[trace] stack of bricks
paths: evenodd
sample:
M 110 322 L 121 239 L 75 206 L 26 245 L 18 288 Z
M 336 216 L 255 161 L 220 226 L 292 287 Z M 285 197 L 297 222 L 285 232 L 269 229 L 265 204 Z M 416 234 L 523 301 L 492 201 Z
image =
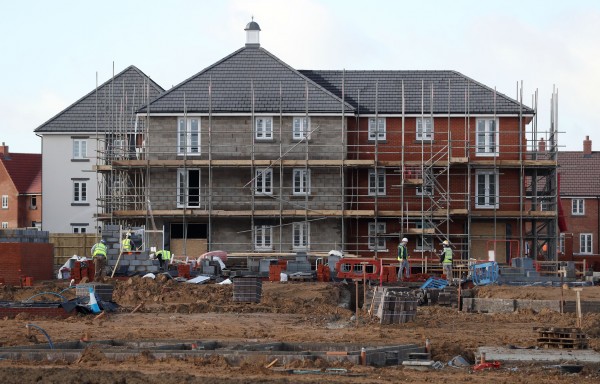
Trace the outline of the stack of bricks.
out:
M 380 324 L 399 324 L 408 322 L 414 320 L 416 316 L 418 300 L 414 295 L 404 292 L 395 292 L 388 289 L 381 297 L 379 305 L 376 314 L 380 319 Z
M 86 276 L 91 282 L 94 278 L 95 272 L 95 267 L 92 259 L 85 261 L 73 261 L 73 267 L 70 272 L 71 278 L 75 280 L 76 284 L 80 281 Z
M 148 251 L 135 251 L 137 252 L 123 253 L 120 257 L 118 269 L 123 266 L 128 266 L 127 273 L 155 273 L 159 271 L 158 260 L 150 260 Z M 112 269 L 115 266 L 119 257 L 121 246 L 121 227 L 118 225 L 104 225 L 102 233 L 102 238 L 106 241 L 108 249 L 107 256 L 107 263 Z M 141 244 L 135 244 L 138 246 Z
M 331 274 L 329 266 L 323 264 L 319 264 L 317 267 L 317 281 L 322 282 L 327 282 L 331 281 Z
M 234 277 L 233 280 L 233 301 L 238 302 L 249 302 L 258 303 L 261 301 L 262 289 L 262 280 L 257 277 Z
M 383 266 L 382 277 L 382 282 L 386 282 L 393 283 L 397 282 L 397 270 L 396 266 Z
M 2 229 L 0 232 L 0 254 L 2 258 L 0 265 L 0 279 L 4 280 L 6 284 L 15 285 L 20 285 L 23 277 L 31 277 L 30 281 L 51 280 L 54 276 L 53 272 L 54 268 L 53 245 L 48 242 L 48 231 L 26 230 Z
M 458 292 L 456 288 L 447 286 L 441 290 L 439 290 L 439 294 L 437 300 L 437 305 L 445 306 L 458 307 Z
M 269 281 L 273 282 L 280 281 L 281 273 L 283 271 L 283 267 L 279 264 L 274 264 L 276 265 L 270 265 L 269 268 Z

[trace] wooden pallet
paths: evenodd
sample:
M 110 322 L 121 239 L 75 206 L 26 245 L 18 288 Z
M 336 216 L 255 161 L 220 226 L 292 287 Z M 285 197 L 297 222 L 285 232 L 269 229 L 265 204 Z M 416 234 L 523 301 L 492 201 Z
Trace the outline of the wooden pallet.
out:
M 538 332 L 539 336 L 537 340 L 538 347 L 547 348 L 574 349 L 588 349 L 588 342 L 587 335 L 582 332 L 580 328 L 569 328 L 547 327 L 534 327 L 534 331 Z

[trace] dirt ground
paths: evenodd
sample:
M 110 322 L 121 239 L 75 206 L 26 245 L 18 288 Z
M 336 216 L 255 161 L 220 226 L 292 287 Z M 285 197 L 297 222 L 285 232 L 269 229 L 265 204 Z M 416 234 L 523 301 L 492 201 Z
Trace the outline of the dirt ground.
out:
M 75 314 L 66 319 L 32 318 L 23 313 L 12 319 L 0 319 L 0 346 L 28 345 L 47 342 L 44 336 L 28 339 L 25 324 L 32 323 L 44 329 L 54 342 L 78 340 L 86 335 L 93 340 L 185 339 L 257 342 L 281 341 L 292 342 L 358 343 L 368 346 L 414 343 L 424 346 L 426 338 L 430 340 L 433 359 L 445 363 L 458 354 L 473 362 L 476 349 L 481 346 L 535 346 L 537 334 L 532 328 L 537 326 L 572 327 L 576 325 L 575 315 L 543 310 L 538 313 L 523 311 L 507 314 L 485 314 L 463 313 L 451 308 L 438 306 L 419 306 L 416 321 L 403 324 L 383 325 L 360 311 L 358 324 L 352 317 L 354 312 L 338 305 L 346 299 L 353 288 L 340 283 L 264 283 L 262 299 L 259 304 L 234 302 L 232 285 L 195 285 L 160 279 L 154 280 L 135 277 L 124 281 L 106 280 L 115 286 L 113 299 L 121 308 L 97 320 L 94 315 Z M 0 383 L 142 383 L 146 384 L 193 383 L 393 383 L 400 382 L 423 383 L 531 383 L 596 383 L 600 381 L 600 365 L 587 365 L 581 374 L 563 374 L 557 368 L 542 364 L 507 364 L 496 370 L 476 371 L 446 367 L 440 370 L 421 372 L 398 366 L 379 368 L 358 366 L 347 363 L 332 364 L 322 360 L 264 368 L 270 362 L 257 360 L 236 367 L 222 357 L 157 360 L 149 353 L 121 362 L 108 360 L 100 351 L 89 348 L 76 363 L 59 362 L 46 363 L 0 360 Z M 476 297 L 501 298 L 554 299 L 575 300 L 575 291 L 549 287 L 525 287 L 492 286 L 477 288 Z M 66 282 L 46 282 L 30 288 L 0 287 L 0 301 L 24 301 L 39 292 L 60 292 L 68 286 Z M 590 348 L 600 352 L 600 314 L 584 314 L 582 328 L 590 338 Z M 581 294 L 582 300 L 600 301 L 600 287 L 586 287 Z M 342 373 L 330 374 L 323 368 L 345 368 Z M 56 297 L 44 295 L 33 300 L 57 301 Z M 75 297 L 75 289 L 62 293 L 67 298 Z M 302 373 L 290 373 L 290 369 L 300 369 Z

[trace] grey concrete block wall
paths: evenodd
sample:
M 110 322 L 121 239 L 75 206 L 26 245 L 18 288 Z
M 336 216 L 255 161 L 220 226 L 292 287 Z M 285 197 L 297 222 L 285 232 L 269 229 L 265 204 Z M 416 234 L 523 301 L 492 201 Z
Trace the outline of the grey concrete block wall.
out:
M 49 239 L 49 232 L 47 231 L 30 230 L 24 229 L 0 229 L 0 242 L 7 242 L 30 243 L 48 243 Z

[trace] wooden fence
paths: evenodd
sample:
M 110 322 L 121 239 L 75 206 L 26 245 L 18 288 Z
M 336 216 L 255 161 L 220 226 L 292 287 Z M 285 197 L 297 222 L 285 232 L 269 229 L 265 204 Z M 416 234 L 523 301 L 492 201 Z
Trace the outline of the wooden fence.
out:
M 54 265 L 62 265 L 70 258 L 74 255 L 91 257 L 90 249 L 98 240 L 97 235 L 93 233 L 88 234 L 86 233 L 81 234 L 65 233 L 53 233 L 49 235 L 49 242 L 54 245 Z

